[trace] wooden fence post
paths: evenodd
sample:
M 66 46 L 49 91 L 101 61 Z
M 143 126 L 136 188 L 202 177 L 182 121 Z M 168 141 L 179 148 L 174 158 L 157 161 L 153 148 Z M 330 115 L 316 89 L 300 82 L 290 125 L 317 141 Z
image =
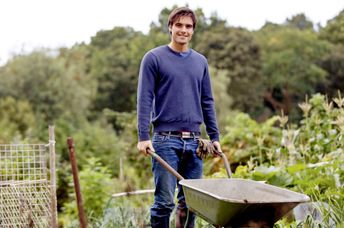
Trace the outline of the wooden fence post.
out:
M 73 140 L 71 137 L 68 137 L 67 141 L 71 163 L 73 178 L 77 201 L 78 212 L 80 225 L 81 228 L 85 228 L 87 227 L 87 223 L 85 214 L 84 212 L 83 203 L 80 186 L 78 175 L 78 171 L 75 153 L 74 149 L 74 145 Z
M 51 227 L 56 228 L 58 227 L 57 222 L 57 207 L 56 188 L 56 164 L 55 145 L 55 141 L 54 126 L 49 126 L 49 139 L 50 165 L 50 176 L 51 196 Z

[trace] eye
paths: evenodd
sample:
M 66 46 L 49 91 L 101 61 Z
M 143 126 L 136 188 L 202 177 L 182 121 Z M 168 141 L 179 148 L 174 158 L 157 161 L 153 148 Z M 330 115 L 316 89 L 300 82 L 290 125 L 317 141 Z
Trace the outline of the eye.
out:
M 177 27 L 181 27 L 183 25 L 180 23 L 176 23 L 175 26 Z
M 193 28 L 193 26 L 191 25 L 186 25 L 186 28 L 189 29 Z

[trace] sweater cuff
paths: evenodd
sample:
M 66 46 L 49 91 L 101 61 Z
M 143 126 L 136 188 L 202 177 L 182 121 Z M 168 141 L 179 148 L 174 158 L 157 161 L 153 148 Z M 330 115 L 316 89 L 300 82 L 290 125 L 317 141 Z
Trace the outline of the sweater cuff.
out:
M 139 132 L 138 137 L 139 135 L 138 140 L 141 141 L 145 141 L 150 140 L 150 136 L 149 132 Z
M 213 134 L 209 134 L 209 137 L 212 142 L 217 141 L 219 141 L 219 134 L 217 133 Z

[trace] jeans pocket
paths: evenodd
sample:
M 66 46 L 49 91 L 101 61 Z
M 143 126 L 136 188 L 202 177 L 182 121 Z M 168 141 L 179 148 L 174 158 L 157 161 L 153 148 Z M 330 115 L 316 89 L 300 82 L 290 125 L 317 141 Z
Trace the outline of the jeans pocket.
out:
M 152 141 L 154 144 L 159 144 L 164 142 L 167 141 L 168 137 L 169 136 L 161 135 L 154 135 Z

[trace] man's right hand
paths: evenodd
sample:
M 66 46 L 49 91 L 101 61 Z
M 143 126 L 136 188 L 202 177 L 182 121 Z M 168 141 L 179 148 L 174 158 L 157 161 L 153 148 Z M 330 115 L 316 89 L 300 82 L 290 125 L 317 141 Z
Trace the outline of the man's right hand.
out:
M 147 150 L 148 149 L 149 149 L 154 152 L 154 148 L 153 148 L 151 140 L 147 140 L 145 141 L 139 141 L 137 145 L 137 150 L 138 148 L 139 152 L 147 156 L 148 155 Z

